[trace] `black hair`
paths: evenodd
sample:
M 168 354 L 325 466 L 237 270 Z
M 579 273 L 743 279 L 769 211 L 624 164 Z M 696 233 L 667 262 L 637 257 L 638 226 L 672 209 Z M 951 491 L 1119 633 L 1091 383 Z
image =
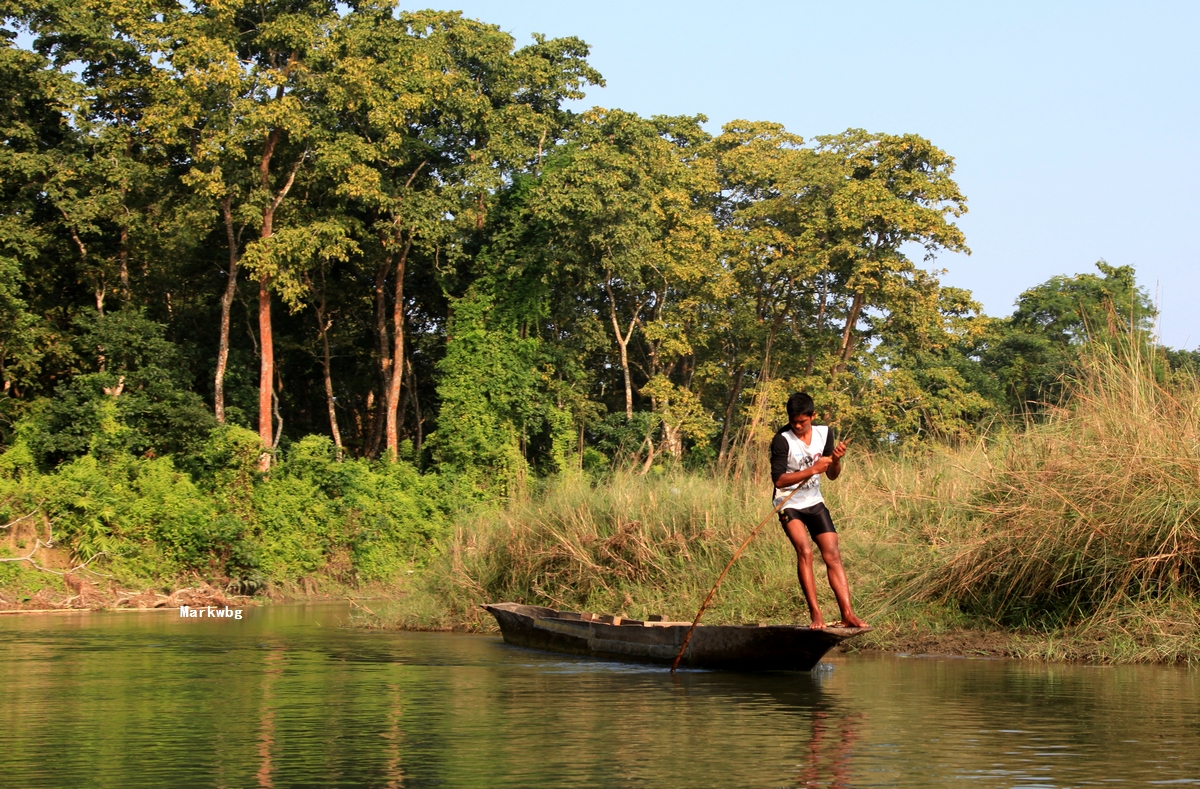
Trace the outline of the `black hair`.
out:
M 815 404 L 812 398 L 808 393 L 802 392 L 798 392 L 792 394 L 788 399 L 786 405 L 787 413 L 789 420 L 798 415 L 812 416 L 815 411 Z

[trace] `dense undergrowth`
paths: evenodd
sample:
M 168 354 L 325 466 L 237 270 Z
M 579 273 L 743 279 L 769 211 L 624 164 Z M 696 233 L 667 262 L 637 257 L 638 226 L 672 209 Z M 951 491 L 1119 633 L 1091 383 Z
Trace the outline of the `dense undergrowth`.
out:
M 74 566 L 79 577 L 102 584 L 111 581 L 126 587 L 168 587 L 194 578 L 217 584 L 231 592 L 249 594 L 316 580 L 350 587 L 393 578 L 426 560 L 446 528 L 450 496 L 437 475 L 422 475 L 409 463 L 387 464 L 337 458 L 331 441 L 312 435 L 291 446 L 268 476 L 256 471 L 261 445 L 257 435 L 236 427 L 215 429 L 196 453 L 184 459 L 135 457 L 123 452 L 92 452 L 43 472 L 19 441 L 0 457 L 0 521 L 9 525 L 0 534 L 0 554 L 32 557 L 34 561 L 0 561 L 0 588 L 25 594 L 45 586 L 61 586 L 61 574 Z M 69 561 L 45 568 L 55 549 Z
M 1078 369 L 1069 403 L 1021 431 L 1003 431 L 973 443 L 903 455 L 849 455 L 844 476 L 823 486 L 839 527 L 857 609 L 877 627 L 862 643 L 875 648 L 970 651 L 1052 659 L 1193 662 L 1200 650 L 1200 393 L 1192 376 L 1169 379 L 1144 360 L 1099 352 Z M 409 627 L 478 629 L 492 626 L 477 604 L 505 600 L 639 616 L 655 613 L 688 620 L 734 549 L 770 508 L 765 469 L 749 463 L 732 475 L 618 472 L 599 483 L 578 476 L 558 478 L 532 499 L 460 521 L 443 551 L 380 622 Z M 725 582 L 706 622 L 805 621 L 806 613 L 795 578 L 794 555 L 777 526 L 770 522 Z M 827 588 L 821 591 L 828 617 L 837 612 Z

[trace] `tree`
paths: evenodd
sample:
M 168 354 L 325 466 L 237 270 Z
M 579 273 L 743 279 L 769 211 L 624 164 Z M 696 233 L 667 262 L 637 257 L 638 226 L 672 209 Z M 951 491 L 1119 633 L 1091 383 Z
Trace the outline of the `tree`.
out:
M 330 236 L 330 225 L 294 225 L 279 239 L 286 201 L 321 132 L 312 100 L 310 60 L 338 19 L 334 3 L 317 0 L 263 2 L 241 0 L 232 4 L 200 3 L 174 7 L 162 22 L 148 26 L 167 69 L 157 86 L 156 102 L 146 121 L 163 139 L 184 149 L 190 166 L 184 182 L 219 208 L 229 250 L 229 262 L 221 308 L 214 408 L 218 421 L 224 421 L 224 381 L 229 348 L 229 322 L 240 269 L 244 266 L 258 279 L 257 321 L 260 364 L 258 430 L 266 449 L 278 443 L 275 347 L 271 310 L 272 290 L 282 290 L 292 302 L 299 298 L 302 278 L 287 269 L 288 257 L 314 247 L 318 235 Z M 243 239 L 248 227 L 258 230 L 255 241 Z M 270 455 L 264 451 L 261 464 L 264 470 L 270 466 Z
M 528 470 L 520 447 L 523 430 L 536 407 L 537 377 L 535 373 L 536 338 L 521 339 L 511 327 L 489 325 L 494 300 L 487 294 L 474 289 L 456 302 L 455 314 L 449 328 L 447 353 L 440 365 L 439 395 L 443 404 L 437 435 L 431 438 L 439 467 L 474 483 L 479 489 L 503 496 L 517 493 Z
M 495 26 L 464 19 L 457 13 L 428 12 L 395 14 L 395 2 L 360 5 L 339 27 L 327 53 L 330 78 L 323 83 L 322 98 L 338 117 L 335 136 L 319 150 L 320 164 L 336 183 L 338 191 L 367 217 L 381 255 L 374 262 L 376 326 L 389 458 L 396 460 L 399 443 L 399 410 L 405 367 L 405 288 L 410 260 L 417 255 L 431 264 L 451 265 L 461 250 L 464 235 L 484 228 L 490 197 L 513 175 L 536 164 L 545 145 L 557 139 L 568 117 L 559 107 L 564 99 L 582 97 L 582 85 L 601 82 L 599 75 L 586 64 L 587 46 L 577 39 L 547 40 L 539 35 L 531 46 L 514 51 L 512 38 Z M 386 320 L 386 279 L 392 279 L 391 320 Z
M 1107 344 L 1143 341 L 1150 337 L 1157 311 L 1145 290 L 1137 286 L 1134 269 L 1129 266 L 1112 266 L 1102 260 L 1095 264 L 1100 274 L 1060 275 L 1025 291 L 1018 297 L 1013 315 L 997 324 L 981 344 L 983 367 L 1000 381 L 1014 411 L 1037 410 L 1042 402 L 1055 400 L 1061 393 L 1061 378 L 1076 362 L 1080 348 L 1088 342 Z
M 837 367 L 846 365 L 858 343 L 867 337 L 859 324 L 869 309 L 889 310 L 905 297 L 916 268 L 901 249 L 904 244 L 916 243 L 925 248 L 927 262 L 940 250 L 970 253 L 961 230 L 948 219 L 966 213 L 966 200 L 951 177 L 954 170 L 953 159 L 918 135 L 873 135 L 861 130 L 850 130 L 839 135 L 818 138 L 818 152 L 838 163 L 844 183 L 830 197 L 833 252 L 842 286 L 852 296 L 842 328 Z
M 54 174 L 56 148 L 72 145 L 75 134 L 63 117 L 75 92 L 70 80 L 53 68 L 44 55 L 14 47 L 15 32 L 0 28 L 0 375 L 3 381 L 3 417 L 8 423 L 15 419 L 23 396 L 36 394 L 45 346 L 53 342 L 47 322 L 31 309 L 26 296 L 28 285 L 25 269 L 34 269 L 46 250 L 53 247 L 56 240 L 47 225 L 52 222 L 53 207 L 46 198 L 45 181 Z
M 914 242 L 924 246 L 928 259 L 941 249 L 967 251 L 961 231 L 948 220 L 965 212 L 965 201 L 952 179 L 953 160 L 919 136 L 872 135 L 857 129 L 818 139 L 813 147 L 775 123 L 736 121 L 727 125 L 716 143 L 722 197 L 718 213 L 724 239 L 724 259 L 738 286 L 728 294 L 728 325 L 720 334 L 736 384 L 724 390 L 740 393 L 748 376 L 757 390 L 749 431 L 755 433 L 764 410 L 759 404 L 774 391 L 771 378 L 789 381 L 789 386 L 827 392 L 830 399 L 843 401 L 842 411 L 857 397 L 879 397 L 881 390 L 857 384 L 887 364 L 877 355 L 879 338 L 893 316 L 937 296 L 937 282 L 908 259 L 901 247 Z M 720 455 L 726 454 L 737 394 L 725 401 L 726 423 L 722 431 Z
M 622 377 L 626 420 L 632 419 L 634 408 L 633 364 L 630 352 L 635 332 L 654 321 L 660 330 L 650 338 L 647 377 L 653 376 L 664 362 L 661 352 L 669 333 L 664 317 L 674 289 L 713 276 L 716 257 L 711 248 L 715 239 L 711 215 L 699 199 L 708 190 L 707 161 L 700 150 L 708 140 L 700 127 L 703 117 L 656 117 L 649 120 L 621 111 L 594 110 L 583 117 L 579 126 L 546 163 L 532 211 L 556 242 L 548 252 L 567 276 L 598 288 L 602 298 L 589 298 L 591 307 L 611 330 Z

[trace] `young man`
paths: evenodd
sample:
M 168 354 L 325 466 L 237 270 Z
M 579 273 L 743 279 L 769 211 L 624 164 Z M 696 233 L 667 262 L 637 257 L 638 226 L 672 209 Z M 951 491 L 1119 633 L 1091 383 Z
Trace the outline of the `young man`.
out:
M 810 610 L 813 628 L 826 628 L 817 600 L 812 547 L 804 532 L 805 528 L 819 547 L 841 614 L 841 621 L 832 625 L 839 627 L 864 627 L 868 624 L 854 614 L 845 572 L 841 560 L 836 530 L 820 492 L 820 476 L 823 472 L 831 481 L 841 474 L 841 460 L 847 449 L 847 442 L 841 441 L 835 447 L 829 427 L 813 425 L 815 406 L 808 393 L 795 393 L 787 401 L 788 426 L 778 431 L 771 443 L 771 473 L 775 489 L 774 503 L 777 508 L 792 491 L 796 491 L 778 514 L 785 533 L 797 552 L 799 581 Z

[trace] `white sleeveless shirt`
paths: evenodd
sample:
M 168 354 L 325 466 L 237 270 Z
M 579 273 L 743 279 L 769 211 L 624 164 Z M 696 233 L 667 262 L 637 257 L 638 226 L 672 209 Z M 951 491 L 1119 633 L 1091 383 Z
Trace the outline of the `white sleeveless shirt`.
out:
M 827 442 L 829 426 L 812 425 L 809 443 L 804 442 L 789 429 L 779 433 L 788 443 L 789 451 L 785 473 L 791 473 L 809 468 L 819 458 Z M 776 508 L 796 487 L 800 488 L 787 502 L 785 509 L 802 509 L 823 502 L 823 498 L 820 491 L 820 475 L 817 474 L 796 485 L 776 489 L 773 501 Z

